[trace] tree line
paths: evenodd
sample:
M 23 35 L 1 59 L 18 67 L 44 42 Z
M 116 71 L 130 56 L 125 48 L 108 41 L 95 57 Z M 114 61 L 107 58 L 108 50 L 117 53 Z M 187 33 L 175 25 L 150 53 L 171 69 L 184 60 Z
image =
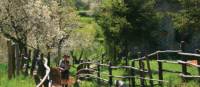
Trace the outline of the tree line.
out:
M 117 58 L 128 57 L 133 57 L 137 51 L 141 51 L 145 53 L 151 52 L 156 50 L 177 49 L 179 41 L 184 41 L 188 44 L 187 50 L 190 51 L 200 47 L 198 44 L 199 42 L 199 31 L 200 15 L 199 17 L 200 10 L 199 5 L 200 7 L 200 1 L 196 0 L 107 0 L 102 2 L 102 6 L 100 8 L 96 13 L 96 20 L 98 24 L 102 27 L 105 37 L 105 42 L 107 53 L 112 60 L 117 60 Z M 172 42 L 172 44 L 168 43 Z

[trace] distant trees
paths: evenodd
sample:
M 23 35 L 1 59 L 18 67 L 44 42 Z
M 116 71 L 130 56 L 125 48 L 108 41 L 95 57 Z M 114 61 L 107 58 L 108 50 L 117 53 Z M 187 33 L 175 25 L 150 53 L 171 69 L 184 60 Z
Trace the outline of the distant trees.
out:
M 199 37 L 200 39 L 199 31 L 200 33 L 200 1 L 198 0 L 179 0 L 178 3 L 179 5 L 180 3 L 181 9 L 181 10 L 177 12 L 174 13 L 174 24 L 176 29 L 178 33 L 177 34 L 177 40 L 179 41 L 183 40 L 190 44 L 191 44 L 192 47 L 189 47 L 193 49 L 198 48 L 200 47 L 200 45 L 196 44 L 200 42 Z
M 154 33 L 157 29 L 158 22 L 158 18 L 154 9 L 155 1 L 153 0 L 108 0 L 103 2 L 104 3 L 101 9 L 97 14 L 96 18 L 98 23 L 102 26 L 104 33 L 108 50 L 109 51 L 107 51 L 111 58 L 115 59 L 120 56 L 123 57 L 123 56 L 128 57 L 129 54 L 135 45 L 139 48 L 143 48 L 147 49 L 153 47 L 155 43 L 154 40 Z M 146 45 L 151 44 L 148 46 Z

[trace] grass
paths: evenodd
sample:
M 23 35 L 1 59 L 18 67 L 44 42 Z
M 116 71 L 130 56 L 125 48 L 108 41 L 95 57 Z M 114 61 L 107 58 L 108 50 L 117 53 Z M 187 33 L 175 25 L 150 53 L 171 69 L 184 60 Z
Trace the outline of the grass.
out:
M 196 83 L 195 79 L 190 81 L 185 84 L 186 83 L 182 83 L 182 80 L 180 76 L 179 75 L 179 74 L 164 72 L 163 75 L 164 73 L 163 79 L 164 77 L 164 80 L 170 81 L 170 85 L 171 84 L 174 86 L 178 86 L 184 84 L 188 87 L 199 87 L 200 84 Z M 163 65 L 163 69 L 175 71 L 181 71 L 182 69 L 181 65 L 177 64 L 168 64 L 164 63 Z M 193 75 L 198 75 L 197 68 L 193 67 L 188 67 L 188 73 L 191 73 Z M 151 61 L 150 66 L 151 64 L 152 70 L 157 71 L 158 69 L 157 62 L 155 61 Z M 153 78 L 159 79 L 158 78 L 158 74 L 153 74 Z M 197 84 L 192 84 L 195 83 Z
M 19 76 L 15 76 L 15 78 L 10 80 L 7 78 L 7 66 L 4 64 L 0 64 L 0 87 L 35 87 L 35 85 L 33 79 L 30 77 L 25 77 L 21 75 Z
M 34 81 L 32 77 L 24 77 L 23 75 L 15 76 L 16 77 L 10 80 L 6 77 L 8 76 L 7 73 L 7 65 L 5 64 L 0 64 L 0 87 L 34 87 L 36 86 Z M 81 87 L 95 87 L 98 86 L 94 83 L 96 82 L 83 81 L 79 84 L 80 86 Z M 73 66 L 72 67 L 70 70 L 71 76 L 75 77 L 76 69 L 77 65 Z M 76 87 L 75 85 L 74 87 Z
M 7 70 L 7 66 L 4 64 L 0 64 L 0 87 L 35 87 L 35 85 L 34 80 L 30 77 L 25 77 L 21 75 L 20 76 L 16 76 L 14 79 L 10 80 L 8 80 L 6 72 Z M 186 83 L 182 83 L 181 77 L 178 76 L 178 74 L 176 74 L 164 72 L 164 80 L 166 80 L 170 82 L 166 84 L 163 85 L 166 87 L 199 87 L 200 85 L 200 83 L 196 80 L 191 80 Z M 85 81 L 81 81 L 79 85 L 81 87 L 96 87 L 98 86 L 96 82 L 97 81 L 93 79 L 91 80 Z M 181 71 L 181 66 L 176 64 L 165 64 L 164 62 L 163 67 L 164 69 L 177 71 Z M 113 75 L 116 76 L 120 76 L 126 75 L 130 74 L 124 69 L 113 69 Z M 193 75 L 198 75 L 197 68 L 193 67 L 188 67 L 188 72 L 192 74 Z M 109 78 L 103 74 L 108 73 L 108 68 L 102 67 L 101 70 L 102 74 L 101 75 L 102 78 L 107 79 Z M 77 65 L 75 65 L 70 68 L 71 76 L 75 77 L 76 69 Z M 157 62 L 155 61 L 151 61 L 151 66 L 154 71 L 158 69 Z M 128 80 L 126 79 L 113 78 L 115 79 L 114 80 L 121 80 L 127 83 L 128 85 Z M 154 79 L 158 79 L 158 74 L 154 73 L 153 76 Z M 136 82 L 137 85 L 139 85 L 141 80 L 137 79 Z M 138 67 L 138 62 L 136 62 L 136 67 Z M 108 87 L 104 85 L 100 87 Z M 148 83 L 150 82 L 146 81 L 147 84 L 150 84 Z M 157 84 L 157 82 L 153 82 L 156 84 Z M 147 75 L 146 77 L 148 77 Z
M 96 82 L 90 81 L 84 81 L 80 82 L 79 86 L 80 84 L 80 87 L 97 87 L 97 86 Z

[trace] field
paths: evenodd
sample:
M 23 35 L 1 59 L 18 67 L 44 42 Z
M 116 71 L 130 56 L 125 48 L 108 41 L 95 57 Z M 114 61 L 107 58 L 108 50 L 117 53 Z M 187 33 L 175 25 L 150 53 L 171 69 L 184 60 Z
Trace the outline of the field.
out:
M 11 80 L 8 80 L 7 75 L 7 66 L 4 64 L 0 64 L 0 87 L 35 87 L 35 83 L 32 77 L 24 77 L 23 75 L 15 76 L 15 78 Z M 80 87 L 92 87 L 90 86 L 95 87 L 97 86 L 92 82 L 84 81 L 80 83 Z M 71 75 L 74 76 L 76 71 L 76 68 L 72 67 L 70 73 L 71 71 Z
M 7 75 L 7 66 L 4 64 L 0 64 L 0 87 L 35 87 L 34 82 L 33 78 L 32 80 L 31 77 L 25 77 L 21 75 L 19 76 L 14 76 L 17 77 L 11 80 L 8 80 Z
M 4 64 L 0 64 L 0 87 L 35 87 L 35 84 L 33 78 L 29 77 L 25 77 L 21 75 L 19 76 L 15 76 L 17 77 L 11 80 L 8 80 L 6 72 L 7 66 Z M 191 80 L 186 83 L 182 83 L 181 81 L 181 77 L 178 76 L 178 74 L 175 74 L 164 72 L 164 80 L 166 80 L 170 82 L 163 85 L 166 87 L 199 87 L 200 85 L 197 80 Z M 97 87 L 96 81 L 92 79 L 92 80 L 85 81 L 81 81 L 79 85 L 81 87 Z M 181 71 L 181 67 L 180 65 L 170 64 L 164 64 L 164 69 L 176 71 Z M 114 76 L 126 75 L 129 73 L 124 69 L 116 69 L 112 71 Z M 192 67 L 189 67 L 188 70 L 188 72 L 194 75 L 197 75 L 197 69 Z M 151 61 L 152 70 L 157 70 L 157 62 L 153 61 Z M 76 66 L 73 66 L 70 71 L 73 78 L 76 72 Z M 107 73 L 108 69 L 106 68 L 102 68 L 101 71 L 103 73 Z M 118 79 L 114 78 L 114 80 L 121 80 L 127 83 L 128 83 L 128 80 L 126 79 Z M 158 74 L 154 73 L 153 76 L 154 79 L 156 79 L 158 78 Z M 137 85 L 139 85 L 141 80 L 137 79 L 136 82 Z M 102 77 L 106 79 L 108 79 L 107 77 L 102 75 Z M 147 84 L 149 84 L 149 81 L 146 81 Z M 157 84 L 157 82 L 154 82 L 154 84 Z M 136 62 L 136 66 L 138 66 L 137 64 Z M 103 86 L 106 87 L 106 85 Z

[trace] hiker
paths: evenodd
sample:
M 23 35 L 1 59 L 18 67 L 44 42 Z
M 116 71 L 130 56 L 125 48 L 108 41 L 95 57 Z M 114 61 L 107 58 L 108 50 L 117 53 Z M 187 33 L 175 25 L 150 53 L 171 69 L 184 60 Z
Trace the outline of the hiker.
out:
M 66 82 L 69 78 L 69 70 L 71 65 L 70 64 L 70 60 L 69 62 L 70 56 L 66 55 L 65 56 L 64 54 L 63 59 L 60 60 L 59 64 L 59 68 L 61 72 L 61 84 L 63 84 L 63 87 L 68 86 L 65 84 Z

